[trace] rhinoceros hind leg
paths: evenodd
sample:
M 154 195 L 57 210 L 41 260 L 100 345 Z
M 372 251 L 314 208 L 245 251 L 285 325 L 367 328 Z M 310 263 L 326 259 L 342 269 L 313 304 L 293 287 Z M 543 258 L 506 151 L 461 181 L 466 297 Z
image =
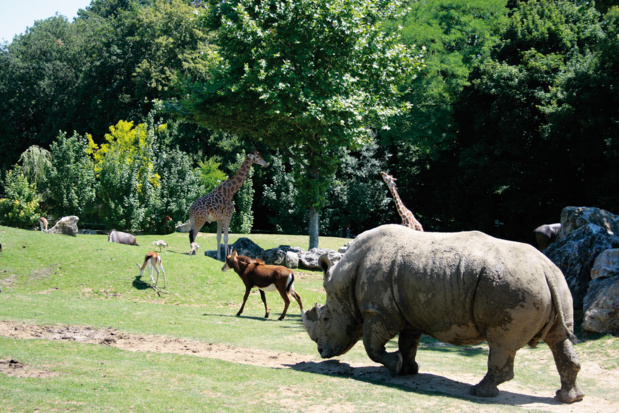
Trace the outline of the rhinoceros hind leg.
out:
M 387 367 L 394 376 L 398 375 L 402 368 L 403 364 L 403 358 L 400 351 L 389 353 L 385 351 L 385 344 L 398 333 L 395 331 L 391 331 L 386 323 L 378 316 L 365 317 L 363 329 L 363 340 L 364 346 L 369 357 L 374 361 Z
M 421 333 L 411 329 L 406 329 L 401 331 L 400 330 L 398 345 L 403 358 L 403 363 L 402 368 L 399 373 L 399 375 L 413 375 L 418 373 L 419 369 L 419 365 L 415 360 L 418 346 L 422 335 Z
M 490 343 L 490 350 L 488 362 L 488 372 L 481 382 L 474 386 L 471 390 L 471 394 L 482 397 L 495 397 L 499 395 L 498 385 L 506 381 L 510 380 L 514 377 L 513 370 L 513 364 L 515 355 L 515 351 L 506 351 L 506 350 L 494 347 Z
M 567 338 L 565 334 L 557 333 L 551 331 L 544 340 L 548 345 L 552 351 L 556 366 L 560 376 L 561 382 L 561 388 L 556 393 L 556 399 L 564 403 L 570 403 L 582 400 L 585 395 L 584 393 L 576 382 L 576 378 L 580 368 L 580 364 L 571 342 Z

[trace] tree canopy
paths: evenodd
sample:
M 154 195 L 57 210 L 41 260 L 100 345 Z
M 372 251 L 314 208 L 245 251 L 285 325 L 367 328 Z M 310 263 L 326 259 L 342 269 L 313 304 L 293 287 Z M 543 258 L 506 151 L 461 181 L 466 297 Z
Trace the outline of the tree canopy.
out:
M 214 43 L 219 47 L 206 55 L 205 66 L 209 68 L 202 79 L 187 78 L 185 86 L 186 96 L 177 107 L 178 112 L 202 125 L 247 137 L 275 149 L 282 149 L 295 159 L 297 184 L 301 187 L 297 202 L 310 209 L 310 248 L 318 245 L 318 213 L 325 203 L 325 195 L 337 166 L 337 150 L 342 147 L 357 147 L 370 139 L 370 128 L 386 128 L 391 117 L 402 112 L 408 105 L 399 99 L 403 80 L 413 77 L 422 64 L 422 56 L 400 42 L 398 34 L 383 30 L 382 22 L 395 17 L 401 3 L 396 1 L 332 1 L 286 0 L 265 2 L 254 0 L 210 1 L 210 7 L 203 17 L 204 25 L 215 33 Z

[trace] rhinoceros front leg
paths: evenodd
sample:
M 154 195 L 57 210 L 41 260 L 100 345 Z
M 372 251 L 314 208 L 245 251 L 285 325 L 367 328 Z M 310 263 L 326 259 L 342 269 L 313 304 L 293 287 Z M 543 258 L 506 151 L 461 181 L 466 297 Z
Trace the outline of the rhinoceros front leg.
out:
M 412 329 L 405 329 L 400 332 L 398 343 L 399 349 L 403 359 L 402 369 L 400 370 L 399 375 L 410 375 L 417 374 L 419 369 L 419 364 L 415 361 L 417 350 L 422 334 Z
M 510 380 L 514 377 L 513 366 L 516 351 L 498 346 L 489 343 L 489 348 L 488 369 L 487 373 L 480 383 L 474 386 L 471 390 L 471 394 L 483 397 L 495 397 L 499 395 L 498 385 L 506 381 Z
M 396 329 L 395 331 L 388 327 L 388 323 L 383 320 L 379 315 L 367 316 L 364 321 L 363 330 L 363 340 L 364 346 L 369 357 L 374 361 L 383 365 L 388 368 L 393 376 L 398 375 L 402 368 L 403 362 L 403 358 L 400 351 L 389 353 L 385 351 L 385 344 L 398 333 Z

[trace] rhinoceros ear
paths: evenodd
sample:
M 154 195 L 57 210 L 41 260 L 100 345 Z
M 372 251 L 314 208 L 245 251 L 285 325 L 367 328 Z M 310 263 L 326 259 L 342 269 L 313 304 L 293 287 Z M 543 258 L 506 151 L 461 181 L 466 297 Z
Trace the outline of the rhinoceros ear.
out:
M 321 255 L 318 262 L 323 271 L 323 274 L 326 274 L 329 269 L 333 264 L 328 255 L 329 254 L 325 254 Z

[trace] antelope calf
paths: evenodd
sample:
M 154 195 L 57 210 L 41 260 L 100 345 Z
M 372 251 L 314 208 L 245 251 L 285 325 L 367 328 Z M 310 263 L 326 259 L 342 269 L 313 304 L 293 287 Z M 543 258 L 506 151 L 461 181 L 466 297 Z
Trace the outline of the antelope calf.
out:
M 236 250 L 233 250 L 231 254 L 226 257 L 226 262 L 222 268 L 222 271 L 226 271 L 231 268 L 240 276 L 245 285 L 246 289 L 241 308 L 236 315 L 241 315 L 250 292 L 253 287 L 258 287 L 265 307 L 265 318 L 268 318 L 270 313 L 266 301 L 266 297 L 264 292 L 278 291 L 283 299 L 285 304 L 284 310 L 278 320 L 284 319 L 290 303 L 289 295 L 296 300 L 303 312 L 301 297 L 293 290 L 294 275 L 292 271 L 284 266 L 274 265 L 268 265 L 260 260 L 256 260 L 246 256 L 238 255 Z
M 142 276 L 145 268 L 148 267 L 151 283 L 155 288 L 158 281 L 159 273 L 159 269 L 156 267 L 159 267 L 163 276 L 164 282 L 164 288 L 166 288 L 167 282 L 166 284 L 165 272 L 162 265 L 162 260 L 158 253 L 151 251 L 146 254 L 144 262 L 141 267 L 137 262 L 136 264 L 140 270 L 140 276 Z M 157 279 L 153 281 L 153 267 L 157 273 Z
M 163 248 L 167 254 L 167 246 L 168 246 L 167 242 L 166 242 L 162 240 L 158 240 L 153 242 L 153 245 L 158 246 L 159 246 L 161 253 L 161 249 L 163 246 Z

